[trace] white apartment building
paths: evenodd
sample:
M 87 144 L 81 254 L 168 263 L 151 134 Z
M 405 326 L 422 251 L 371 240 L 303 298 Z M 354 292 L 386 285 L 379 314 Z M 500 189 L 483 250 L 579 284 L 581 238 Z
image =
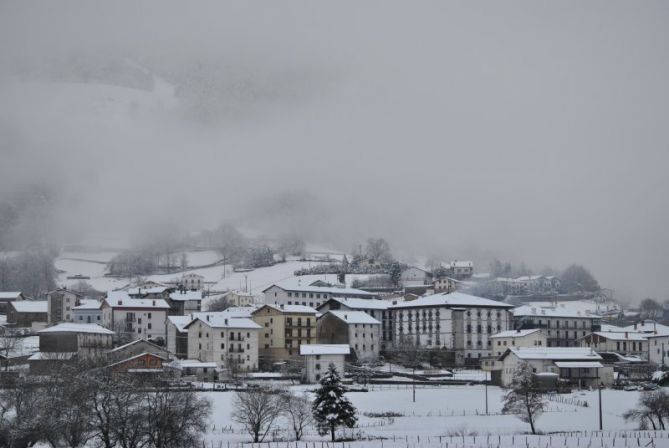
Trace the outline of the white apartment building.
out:
M 443 293 L 422 297 L 415 300 L 397 303 L 388 309 L 392 311 L 393 327 L 393 345 L 400 349 L 404 346 L 415 346 L 428 349 L 449 349 L 455 352 L 455 361 L 457 365 L 465 364 L 466 360 L 492 356 L 493 350 L 491 336 L 511 328 L 511 310 L 513 306 L 505 303 L 457 292 L 447 294 Z
M 103 301 L 102 306 L 102 317 L 104 326 L 118 333 L 127 335 L 133 339 L 147 339 L 164 338 L 166 333 L 166 319 L 168 314 L 169 306 L 163 299 L 133 299 L 124 292 L 120 291 L 111 291 Z
M 517 347 L 524 347 L 528 348 L 537 347 L 547 347 L 547 336 L 543 329 L 519 329 L 517 330 L 509 330 L 498 333 L 491 336 L 493 350 L 494 354 L 493 356 L 501 356 L 508 348 Z
M 321 305 L 330 298 L 337 297 L 368 298 L 370 299 L 378 297 L 376 294 L 353 288 L 349 288 L 342 285 L 334 285 L 318 280 L 313 280 L 313 277 L 309 278 L 304 278 L 297 276 L 275 284 L 263 290 L 266 304 L 281 305 L 303 305 L 315 308 Z
M 559 304 L 558 306 L 544 307 L 538 307 L 526 305 L 518 307 L 513 310 L 514 320 L 514 328 L 518 329 L 541 328 L 546 330 L 548 347 L 579 347 L 581 338 L 601 329 L 601 316 L 589 312 L 571 308 L 566 304 Z
M 248 318 L 239 318 L 231 317 L 224 312 L 213 312 L 211 313 L 198 313 L 193 320 L 185 328 L 188 332 L 188 358 L 206 362 L 215 362 L 219 367 L 235 371 L 255 371 L 258 367 L 258 336 L 261 326 L 257 324 Z

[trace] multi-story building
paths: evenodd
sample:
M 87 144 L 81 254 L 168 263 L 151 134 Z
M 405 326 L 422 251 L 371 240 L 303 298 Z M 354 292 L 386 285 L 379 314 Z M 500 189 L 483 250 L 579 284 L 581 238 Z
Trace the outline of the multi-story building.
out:
M 317 311 L 311 307 L 300 305 L 286 305 L 282 306 L 270 305 L 264 305 L 252 312 L 252 318 L 261 328 L 259 339 L 259 355 L 261 364 L 268 366 L 277 361 L 294 360 L 298 358 L 300 344 L 311 344 L 316 342 L 317 332 L 316 317 Z
M 473 262 L 469 261 L 460 261 L 456 260 L 451 262 L 447 265 L 447 269 L 449 269 L 452 277 L 456 279 L 464 279 L 469 278 L 473 275 L 474 267 Z
M 236 318 L 227 316 L 224 312 L 214 312 L 210 313 L 200 313 L 185 327 L 188 332 L 188 359 L 197 360 L 204 362 L 214 362 L 219 367 L 232 372 L 254 371 L 258 369 L 258 336 L 261 326 L 247 318 Z
M 458 281 L 452 278 L 446 276 L 442 276 L 433 280 L 432 285 L 435 293 L 450 293 L 455 291 L 457 286 Z
M 20 292 L 0 292 L 0 313 L 5 314 L 7 313 L 9 303 L 19 301 L 26 300 L 25 296 Z
M 124 337 L 131 339 L 161 339 L 165 337 L 166 331 L 166 322 L 169 306 L 163 299 L 132 299 L 123 291 L 113 291 L 108 293 L 102 304 L 102 313 L 103 325 Z
M 335 311 L 331 309 L 317 319 L 317 333 L 319 343 L 328 344 L 345 344 L 351 347 L 353 359 L 366 362 L 372 361 L 378 358 L 380 351 L 381 322 L 362 311 L 341 310 Z
M 246 292 L 236 290 L 232 290 L 224 296 L 230 305 L 238 307 L 251 306 L 255 304 L 255 298 L 253 294 Z
M 183 275 L 181 279 L 181 285 L 185 288 L 191 290 L 199 290 L 203 289 L 204 285 L 204 276 L 194 273 L 189 273 Z
M 637 332 L 641 334 L 648 339 L 648 354 L 646 358 L 652 363 L 659 366 L 664 366 L 669 365 L 669 326 L 663 325 L 651 320 L 643 320 L 632 325 L 622 328 L 622 331 Z
M 400 279 L 403 286 L 430 285 L 432 282 L 433 274 L 423 269 L 413 266 L 407 266 L 401 273 Z
M 598 352 L 616 352 L 625 355 L 632 355 L 647 359 L 648 355 L 649 342 L 647 337 L 641 333 L 627 332 L 594 332 L 581 338 L 580 343 L 581 347 L 586 347 L 591 348 Z
M 182 289 L 170 293 L 166 301 L 170 307 L 169 314 L 180 316 L 188 315 L 192 313 L 196 313 L 201 311 L 201 306 L 204 295 L 202 291 L 194 291 Z
M 392 312 L 393 326 L 393 344 L 396 349 L 406 349 L 410 347 L 428 349 L 441 349 L 453 352 L 453 362 L 457 365 L 462 365 L 468 360 L 491 356 L 493 352 L 492 342 L 489 336 L 511 328 L 511 316 L 509 311 L 513 306 L 505 303 L 457 292 L 436 294 L 398 303 L 388 309 Z
M 73 308 L 80 305 L 81 298 L 81 294 L 73 291 L 62 288 L 60 288 L 47 293 L 48 311 L 48 323 L 53 324 L 61 322 L 70 322 L 74 320 Z
M 95 300 L 84 300 L 78 305 L 73 308 L 73 321 L 77 323 L 91 323 L 102 324 L 102 302 Z
M 601 329 L 601 316 L 563 306 L 549 307 L 537 307 L 525 305 L 513 309 L 514 329 L 542 328 L 546 331 L 548 347 L 579 347 L 581 338 Z
M 380 349 L 383 351 L 392 344 L 392 317 L 389 308 L 392 304 L 390 301 L 375 299 L 343 298 L 338 297 L 329 299 L 323 304 L 317 308 L 317 312 L 324 313 L 330 310 L 341 310 L 360 311 L 364 312 L 381 323 L 381 330 Z
M 318 280 L 313 280 L 313 277 L 309 278 L 297 276 L 283 281 L 263 290 L 266 304 L 281 305 L 301 305 L 315 308 L 321 305 L 327 300 L 334 297 L 371 298 L 377 298 L 376 294 L 353 288 L 349 288 L 342 285 L 334 285 Z
M 534 347 L 547 347 L 547 337 L 545 331 L 541 329 L 518 329 L 516 330 L 509 330 L 498 333 L 491 336 L 493 351 L 494 352 L 493 356 L 501 356 L 508 348 L 515 347 L 525 347 L 529 348 Z

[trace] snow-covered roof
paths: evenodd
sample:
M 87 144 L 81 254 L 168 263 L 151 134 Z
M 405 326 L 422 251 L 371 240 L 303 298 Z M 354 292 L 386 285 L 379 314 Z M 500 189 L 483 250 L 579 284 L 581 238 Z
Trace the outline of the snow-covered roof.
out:
M 302 278 L 299 276 L 283 280 L 263 290 L 263 293 L 272 287 L 276 286 L 286 291 L 288 291 L 322 293 L 335 294 L 344 296 L 348 295 L 353 296 L 364 296 L 375 297 L 377 294 L 354 288 L 347 287 L 343 285 L 339 286 L 335 285 L 331 286 L 321 286 L 311 285 L 317 280 Z
M 253 311 L 253 315 L 258 312 L 265 307 L 269 307 L 274 309 L 285 313 L 298 314 L 318 314 L 317 310 L 311 307 L 303 305 L 284 305 L 266 304 L 257 309 Z
M 15 292 L 0 292 L 0 300 L 17 300 L 21 298 L 21 292 L 17 291 Z
M 114 332 L 97 324 L 91 323 L 75 323 L 65 322 L 41 330 L 37 332 L 38 334 L 53 333 L 83 333 L 100 334 L 113 335 Z
M 40 360 L 69 360 L 76 356 L 78 352 L 36 352 L 27 359 L 31 361 Z
M 516 347 L 508 349 L 507 353 L 510 352 L 515 354 L 518 358 L 526 360 L 535 360 L 539 359 L 550 360 L 600 360 L 603 358 L 590 348 L 572 347 L 552 347 L 534 348 Z
M 169 287 L 165 286 L 158 286 L 154 287 L 150 287 L 148 288 L 140 287 L 128 288 L 127 293 L 131 295 L 154 294 L 161 294 L 170 289 Z
M 439 293 L 427 296 L 421 297 L 415 300 L 402 302 L 390 307 L 391 308 L 437 307 L 435 306 L 456 307 L 482 307 L 513 308 L 513 305 L 493 300 L 457 292 Z
M 185 360 L 174 360 L 167 366 L 181 370 L 187 368 L 218 368 L 217 364 L 214 362 L 204 362 L 194 359 L 189 359 Z
M 136 359 L 145 356 L 151 356 L 159 358 L 163 360 L 167 360 L 169 359 L 165 357 L 155 353 L 149 352 L 142 352 L 142 353 L 131 356 L 131 357 L 120 360 L 109 365 L 107 366 L 110 367 L 114 366 Z
M 561 362 L 556 362 L 554 363 L 557 367 L 562 368 L 601 368 L 604 366 L 600 362 L 592 361 L 568 362 L 563 361 Z
M 184 328 L 188 328 L 193 323 L 198 320 L 213 328 L 223 328 L 246 329 L 258 329 L 262 327 L 249 318 L 241 317 L 232 317 L 222 312 L 215 312 L 213 313 L 193 313 L 194 320 L 188 323 Z
M 301 344 L 300 347 L 300 355 L 346 355 L 350 354 L 350 346 L 347 344 Z
M 192 320 L 191 316 L 168 316 L 167 319 L 176 327 L 178 331 L 182 332 L 186 330 L 186 327 Z
M 175 291 L 169 295 L 169 298 L 174 301 L 199 301 L 203 299 L 203 295 L 202 291 Z
M 538 329 L 527 329 L 513 330 L 503 331 L 493 335 L 489 338 L 505 338 L 522 337 L 527 336 L 534 333 L 540 332 L 542 330 L 537 328 Z
M 525 316 L 552 317 L 575 318 L 601 318 L 601 316 L 585 311 L 578 310 L 566 307 L 534 307 L 527 305 L 516 307 L 513 311 L 514 317 Z
M 43 300 L 41 301 L 33 301 L 26 300 L 22 301 L 17 301 L 11 302 L 11 306 L 19 313 L 48 313 L 48 301 Z
M 372 317 L 366 313 L 361 311 L 351 311 L 335 310 L 331 310 L 323 315 L 331 314 L 348 324 L 363 324 L 380 325 L 380 322 Z
M 619 341 L 646 341 L 647 337 L 645 334 L 632 332 L 603 332 L 594 332 L 593 334 L 610 340 Z
M 664 336 L 669 335 L 669 326 L 664 325 L 656 322 L 652 320 L 647 319 L 632 325 L 627 326 L 622 328 L 624 331 L 635 332 L 647 333 L 651 336 L 655 335 L 658 336 Z
M 105 300 L 111 308 L 137 308 L 160 309 L 169 309 L 169 305 L 162 299 L 135 299 L 125 295 L 125 297 L 119 294 L 115 294 L 111 297 L 108 296 Z
M 449 266 L 455 268 L 468 268 L 473 267 L 473 262 L 471 261 L 459 261 L 455 260 L 450 262 Z
M 101 309 L 102 304 L 103 303 L 96 300 L 82 300 L 80 304 L 80 305 L 73 307 L 74 310 L 90 310 Z
M 168 351 L 164 348 L 146 339 L 140 338 L 141 339 L 137 339 L 130 342 L 114 348 L 108 352 L 112 353 L 120 351 L 134 345 L 142 343 L 150 345 L 155 347 L 161 350 L 162 351 L 166 352 Z
M 630 330 L 626 330 L 622 327 L 617 326 L 609 324 L 601 324 L 600 327 L 600 331 L 603 332 L 623 332 L 628 331 Z
M 346 297 L 334 297 L 328 300 L 336 301 L 350 309 L 355 310 L 363 310 L 367 309 L 372 310 L 385 310 L 389 308 L 392 304 L 388 301 L 377 299 L 350 298 Z

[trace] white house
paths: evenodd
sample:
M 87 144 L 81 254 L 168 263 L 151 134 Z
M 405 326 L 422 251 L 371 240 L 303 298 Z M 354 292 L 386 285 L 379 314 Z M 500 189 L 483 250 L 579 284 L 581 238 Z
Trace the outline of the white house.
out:
M 381 323 L 366 313 L 361 311 L 340 310 L 336 311 L 330 310 L 317 319 L 317 333 L 319 343 L 330 344 L 345 344 L 350 346 L 356 359 L 365 362 L 373 361 L 378 358 L 380 351 L 380 331 Z
M 462 279 L 472 277 L 474 268 L 473 262 L 469 261 L 460 261 L 456 260 L 449 263 L 447 267 L 451 272 L 452 276 L 456 279 Z
M 75 306 L 73 309 L 73 321 L 77 323 L 93 323 L 102 324 L 102 302 L 95 300 L 81 300 L 80 305 Z
M 413 286 L 428 285 L 432 283 L 433 274 L 423 269 L 413 266 L 407 266 L 401 273 L 400 279 L 403 286 Z
M 648 338 L 643 333 L 625 332 L 595 332 L 580 339 L 581 347 L 588 347 L 600 352 L 616 352 L 625 355 L 629 355 L 638 356 L 645 359 L 648 359 L 649 342 Z
M 166 322 L 169 306 L 163 299 L 133 299 L 124 292 L 120 291 L 111 291 L 102 302 L 102 317 L 104 326 L 120 334 L 124 334 L 133 339 L 138 339 L 142 338 L 149 339 L 164 338 L 166 333 Z
M 393 345 L 399 349 L 408 346 L 432 349 L 447 349 L 455 352 L 455 363 L 459 365 L 466 363 L 466 359 L 476 359 L 493 355 L 491 335 L 510 329 L 511 323 L 510 311 L 514 306 L 505 303 L 457 292 L 447 294 L 443 293 L 422 297 L 414 300 L 397 303 L 388 309 L 392 311 L 393 327 Z
M 168 298 L 166 301 L 170 307 L 170 315 L 187 315 L 201 311 L 201 306 L 203 298 L 203 292 L 198 290 L 199 291 L 186 290 L 182 289 L 170 293 Z
M 445 276 L 441 277 L 435 279 L 432 284 L 433 285 L 434 293 L 448 293 L 456 291 L 458 281 L 449 277 Z
M 251 306 L 255 304 L 255 298 L 253 294 L 246 292 L 234 290 L 226 294 L 225 297 L 230 305 L 240 307 L 247 306 Z
M 305 378 L 308 383 L 314 383 L 320 381 L 321 377 L 327 372 L 330 364 L 334 365 L 339 375 L 343 377 L 344 373 L 344 362 L 345 358 L 350 352 L 350 347 L 345 344 L 336 344 L 332 345 L 324 344 L 302 344 L 300 347 L 300 355 L 305 358 Z
M 547 338 L 545 332 L 541 329 L 519 329 L 517 330 L 509 330 L 498 333 L 491 336 L 493 350 L 495 356 L 501 356 L 508 348 L 515 347 L 525 347 L 529 348 L 536 347 L 547 347 Z
M 283 305 L 303 305 L 315 308 L 321 305 L 327 300 L 333 297 L 376 298 L 376 294 L 353 288 L 349 288 L 342 285 L 334 285 L 326 283 L 321 280 L 314 281 L 313 278 L 302 278 L 299 276 L 290 278 L 275 284 L 263 290 L 266 304 Z
M 634 332 L 638 332 L 644 335 L 648 340 L 648 354 L 647 359 L 652 363 L 656 365 L 669 365 L 669 326 L 663 325 L 651 320 L 643 320 L 632 325 L 623 328 L 623 331 Z
M 529 363 L 535 373 L 553 373 L 558 374 L 560 379 L 567 380 L 573 384 L 581 387 L 598 386 L 602 384 L 607 386 L 613 384 L 613 367 L 601 364 L 602 358 L 592 348 L 563 347 L 521 348 L 509 348 L 499 359 L 497 365 L 501 368 L 497 372 L 500 383 L 503 387 L 508 387 L 512 382 L 521 363 L 525 362 Z
M 585 311 L 578 310 L 562 303 L 557 306 L 545 307 L 539 307 L 527 305 L 517 307 L 513 311 L 515 329 L 542 328 L 546 330 L 548 347 L 580 347 L 579 339 L 595 331 L 600 331 L 601 316 Z
M 198 313 L 193 320 L 184 328 L 188 330 L 188 358 L 206 362 L 214 362 L 220 367 L 236 371 L 255 371 L 258 367 L 258 337 L 260 326 L 248 318 L 239 318 L 231 317 L 223 312 L 214 312 L 210 313 Z
M 199 290 L 203 289 L 204 283 L 204 276 L 194 273 L 189 273 L 183 275 L 180 282 L 186 289 L 195 290 Z

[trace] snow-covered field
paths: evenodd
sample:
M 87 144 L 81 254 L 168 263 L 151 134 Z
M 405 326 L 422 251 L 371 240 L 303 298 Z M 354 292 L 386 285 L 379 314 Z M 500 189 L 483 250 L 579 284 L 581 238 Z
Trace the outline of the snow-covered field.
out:
M 464 386 L 422 387 L 416 388 L 416 402 L 412 402 L 412 387 L 402 386 L 371 386 L 370 392 L 350 392 L 346 394 L 359 411 L 359 428 L 344 432 L 359 437 L 385 438 L 388 447 L 393 447 L 387 441 L 402 439 L 402 444 L 396 446 L 446 446 L 444 437 L 455 434 L 475 434 L 479 436 L 495 436 L 494 446 L 498 445 L 497 436 L 526 434 L 530 427 L 512 415 L 501 415 L 503 390 L 497 387 L 488 387 L 488 410 L 490 415 L 485 415 L 486 388 L 482 385 Z M 548 401 L 548 411 L 538 419 L 537 429 L 544 433 L 575 431 L 593 431 L 598 429 L 598 400 L 596 391 L 585 391 L 560 396 L 571 400 L 589 403 L 586 407 Z M 206 438 L 213 443 L 241 442 L 251 440 L 231 420 L 233 393 L 229 392 L 207 393 L 213 403 L 212 429 Z M 622 414 L 636 404 L 639 393 L 604 389 L 602 393 L 604 430 L 622 431 L 635 429 L 637 424 L 623 421 Z M 366 417 L 365 413 L 382 413 L 391 411 L 402 413 L 403 417 L 385 418 Z M 326 440 L 312 430 L 304 439 L 311 442 Z M 300 391 L 312 388 L 305 386 L 290 386 L 293 390 Z M 537 446 L 550 446 L 547 439 Z M 472 439 L 464 446 L 475 446 Z M 366 442 L 354 446 L 372 446 Z M 506 446 L 513 446 L 510 439 Z M 426 445 L 428 436 L 432 442 Z M 600 446 L 600 437 L 595 446 Z M 280 438 L 282 433 L 274 434 Z M 413 441 L 407 445 L 407 439 Z M 418 438 L 424 439 L 418 444 Z

